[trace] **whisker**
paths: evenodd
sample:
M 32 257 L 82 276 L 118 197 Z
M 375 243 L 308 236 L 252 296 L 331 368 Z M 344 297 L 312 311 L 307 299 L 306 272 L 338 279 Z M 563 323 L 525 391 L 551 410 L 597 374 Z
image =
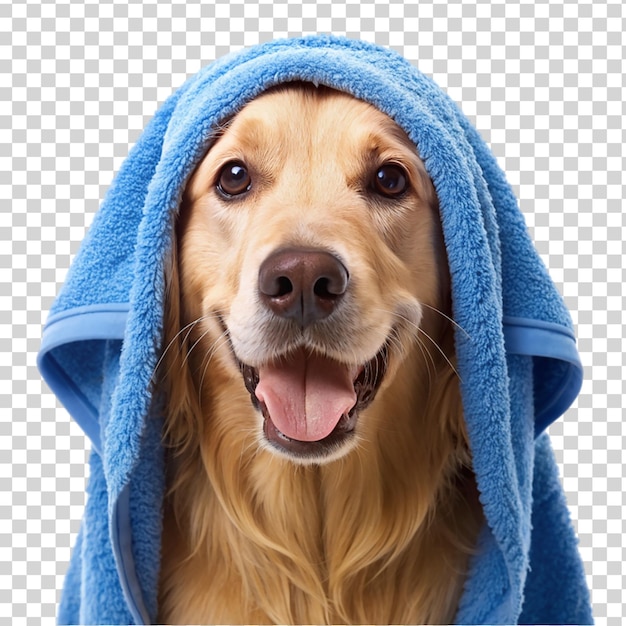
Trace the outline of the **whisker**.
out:
M 227 333 L 225 330 L 214 342 L 211 348 L 204 357 L 203 362 L 206 358 L 206 363 L 203 368 L 203 371 L 198 389 L 198 395 L 199 405 L 201 408 L 202 402 L 202 392 L 204 379 L 210 363 L 213 357 L 222 344 L 227 341 Z
M 216 338 L 211 347 L 207 352 L 203 360 L 207 358 L 207 366 L 209 362 L 210 362 L 217 351 L 227 340 L 228 334 L 225 330 L 220 336 Z M 203 381 L 201 378 L 201 384 Z M 206 364 L 205 369 L 206 371 Z
M 151 378 L 151 382 L 156 382 L 156 376 L 158 369 L 161 365 L 167 354 L 181 334 L 187 331 L 185 337 L 181 342 L 181 346 L 186 343 L 191 333 L 197 324 L 205 320 L 219 317 L 218 313 L 210 312 L 212 313 L 205 314 L 187 324 L 179 330 L 169 342 L 165 349 L 163 351 L 158 361 L 153 370 Z
M 398 318 L 414 328 L 418 333 L 422 333 L 435 347 L 440 353 L 462 383 L 462 379 L 457 370 L 452 363 L 449 358 L 438 344 L 428 333 L 412 320 L 406 316 L 396 311 L 392 311 L 385 309 L 377 309 L 379 310 L 388 313 L 397 318 Z M 456 323 L 443 313 L 437 309 L 433 309 L 454 323 Z M 462 327 L 457 324 L 457 325 L 463 332 L 467 332 Z M 434 365 L 434 359 L 433 361 L 433 367 Z
M 196 340 L 193 344 L 187 351 L 182 363 L 183 367 L 185 365 L 189 358 L 193 350 L 202 340 L 205 337 L 211 332 L 211 329 L 207 328 Z
M 420 302 L 420 305 L 425 307 L 441 315 L 450 322 L 457 328 L 464 333 L 466 337 L 470 340 L 472 339 L 470 335 L 459 323 L 442 311 L 437 308 L 427 304 L 423 302 Z
M 429 350 L 427 350 L 419 336 L 415 334 L 414 338 L 417 346 L 422 354 L 423 357 L 426 364 L 426 368 L 428 375 L 429 386 L 432 385 L 433 376 L 436 372 L 436 368 L 433 357 Z
M 469 340 L 472 340 L 471 335 L 455 320 L 439 309 L 420 301 L 420 306 L 423 306 L 439 314 L 460 330 Z M 379 311 L 391 314 L 393 316 L 401 319 L 413 326 L 420 327 L 414 321 L 398 312 L 382 308 L 378 308 Z
M 184 343 L 188 337 L 194 326 L 204 319 L 204 316 L 202 316 L 197 319 L 191 322 L 184 327 L 179 330 L 176 334 L 171 340 L 163 351 L 155 367 L 154 368 L 151 380 L 155 383 L 155 377 L 159 367 L 166 356 L 168 352 L 178 338 L 185 330 L 189 329 L 183 341 Z
M 456 369 L 448 357 L 445 353 L 433 338 L 427 333 L 422 329 L 418 327 L 418 332 L 421 332 L 435 347 L 440 353 L 453 371 L 458 378 L 461 383 L 463 382 L 461 377 Z

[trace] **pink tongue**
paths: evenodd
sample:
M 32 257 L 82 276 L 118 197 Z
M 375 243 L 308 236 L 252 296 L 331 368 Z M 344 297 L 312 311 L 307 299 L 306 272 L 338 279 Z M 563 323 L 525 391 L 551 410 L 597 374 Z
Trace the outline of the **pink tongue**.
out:
M 301 349 L 284 358 L 259 369 L 259 382 L 255 393 L 260 402 L 265 404 L 275 427 L 289 438 L 301 441 L 319 441 L 331 434 L 344 413 L 348 413 L 357 402 L 353 381 L 358 372 L 358 368 L 351 368 L 328 358 L 308 353 Z

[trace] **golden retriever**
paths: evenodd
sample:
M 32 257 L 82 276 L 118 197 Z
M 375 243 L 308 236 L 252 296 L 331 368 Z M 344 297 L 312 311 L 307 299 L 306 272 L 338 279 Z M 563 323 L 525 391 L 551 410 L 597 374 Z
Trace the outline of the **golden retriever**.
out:
M 168 398 L 164 438 L 168 449 L 168 490 L 166 499 L 159 601 L 159 621 L 181 623 L 442 623 L 453 620 L 482 516 L 472 472 L 455 367 L 448 272 L 435 191 L 411 140 L 391 119 L 368 104 L 332 89 L 292 82 L 265 92 L 220 128 L 210 148 L 186 186 L 178 220 L 167 299 L 165 348 L 159 370 Z

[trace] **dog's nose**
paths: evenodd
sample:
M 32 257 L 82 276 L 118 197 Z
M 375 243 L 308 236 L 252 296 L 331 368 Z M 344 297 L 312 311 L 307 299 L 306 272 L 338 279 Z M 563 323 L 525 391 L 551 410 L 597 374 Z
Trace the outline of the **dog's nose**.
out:
M 262 263 L 259 273 L 259 291 L 262 300 L 274 313 L 282 317 L 295 320 L 303 328 L 330 315 L 347 290 L 349 279 L 349 272 L 340 260 L 328 252 L 316 250 L 288 249 L 274 252 Z

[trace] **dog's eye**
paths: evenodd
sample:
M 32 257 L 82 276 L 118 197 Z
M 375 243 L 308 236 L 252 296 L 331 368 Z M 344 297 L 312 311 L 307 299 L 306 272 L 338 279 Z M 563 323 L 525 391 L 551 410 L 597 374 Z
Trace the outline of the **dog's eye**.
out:
M 222 169 L 219 176 L 217 184 L 217 189 L 225 196 L 229 197 L 239 195 L 249 190 L 251 186 L 251 178 L 249 172 L 242 163 L 233 161 L 226 164 Z
M 389 163 L 382 166 L 376 171 L 374 179 L 374 190 L 381 194 L 390 197 L 396 197 L 405 192 L 408 187 L 408 181 L 406 171 L 400 166 L 395 164 Z

